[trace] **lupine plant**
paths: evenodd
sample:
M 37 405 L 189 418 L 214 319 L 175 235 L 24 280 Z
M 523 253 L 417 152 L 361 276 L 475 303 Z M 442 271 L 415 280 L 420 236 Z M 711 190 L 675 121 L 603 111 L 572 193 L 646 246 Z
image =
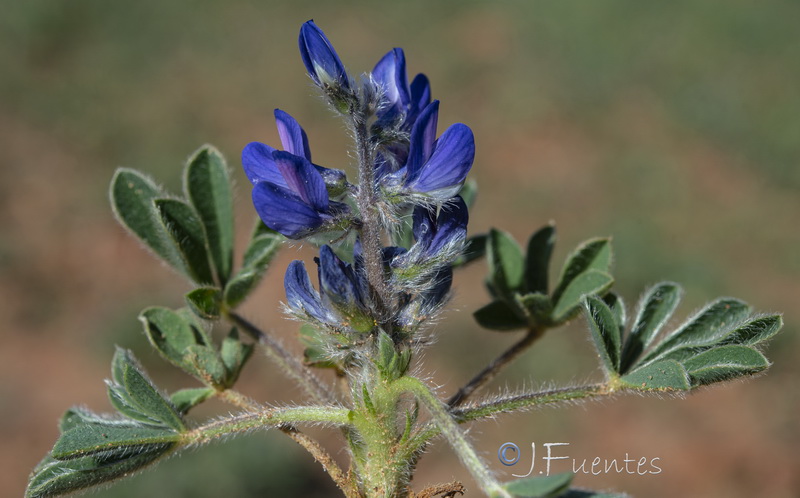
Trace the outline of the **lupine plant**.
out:
M 476 185 L 467 179 L 476 154 L 471 128 L 457 123 L 438 133 L 439 100 L 433 100 L 428 79 L 421 73 L 408 83 L 404 52 L 397 47 L 381 58 L 372 71 L 356 79 L 348 72 L 327 37 L 311 20 L 300 27 L 299 52 L 312 82 L 351 132 L 358 179 L 356 183 L 343 171 L 315 164 L 304 128 L 283 109 L 274 112 L 281 147 L 252 142 L 242 149 L 241 164 L 252 186 L 252 203 L 259 218 L 239 265 L 234 265 L 233 205 L 230 173 L 219 151 L 207 145 L 192 155 L 185 168 L 182 196 L 168 193 L 146 175 L 131 169 L 118 169 L 110 185 L 111 204 L 118 220 L 154 254 L 193 283 L 184 308 L 149 307 L 138 316 L 149 342 L 164 359 L 194 377 L 200 384 L 168 394 L 157 388 L 129 350 L 117 349 L 107 390 L 116 414 L 97 414 L 82 408 L 70 408 L 60 421 L 61 436 L 30 478 L 27 497 L 44 497 L 70 493 L 126 476 L 182 450 L 260 429 L 278 429 L 311 453 L 347 497 L 456 496 L 466 490 L 459 481 L 412 491 L 412 476 L 426 449 L 434 443 L 449 445 L 485 495 L 496 497 L 582 497 L 602 494 L 570 488 L 571 473 L 500 482 L 465 435 L 464 424 L 544 405 L 625 393 L 682 394 L 702 386 L 762 372 L 770 365 L 760 349 L 782 326 L 780 315 L 757 314 L 739 299 L 722 298 L 712 302 L 672 330 L 666 330 L 682 294 L 677 283 L 663 282 L 645 290 L 633 314 L 612 288 L 612 247 L 608 238 L 594 238 L 580 245 L 567 257 L 555 283 L 549 280 L 556 229 L 550 224 L 533 233 L 524 249 L 507 233 L 498 229 L 468 238 L 468 213 L 476 199 Z M 520 339 L 446 399 L 415 373 L 420 351 L 431 342 L 430 325 L 447 305 L 455 271 L 481 258 L 489 264 L 486 285 L 492 301 L 473 313 L 478 325 L 500 333 L 520 333 Z M 511 394 L 482 394 L 483 387 L 547 331 L 583 316 L 599 357 L 605 380 L 593 384 Z M 314 262 L 292 261 L 284 273 L 285 315 L 297 321 L 305 357 L 297 359 L 272 336 L 236 311 L 260 282 L 277 251 L 287 242 L 319 247 Z M 304 392 L 304 398 L 290 405 L 263 404 L 233 390 L 241 371 L 258 347 Z M 302 430 L 308 426 L 325 426 L 340 433 L 349 458 L 349 468 L 342 468 L 319 443 Z M 190 410 L 212 397 L 235 406 L 233 414 L 210 420 L 193 420 Z M 314 369 L 332 369 L 339 382 L 332 386 L 320 379 Z

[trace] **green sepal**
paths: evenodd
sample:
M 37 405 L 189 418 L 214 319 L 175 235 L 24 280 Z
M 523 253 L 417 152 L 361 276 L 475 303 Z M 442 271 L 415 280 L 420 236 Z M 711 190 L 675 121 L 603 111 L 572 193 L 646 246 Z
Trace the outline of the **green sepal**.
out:
M 640 302 L 637 317 L 626 340 L 623 351 L 620 372 L 626 372 L 633 366 L 636 360 L 651 344 L 673 313 L 680 301 L 682 293 L 681 287 L 677 284 L 670 282 L 662 282 L 648 289 Z
M 120 398 L 129 407 L 131 412 L 138 412 L 145 419 L 150 419 L 159 424 L 179 432 L 185 431 L 185 426 L 175 408 L 156 388 L 146 376 L 131 352 L 118 347 L 112 361 L 112 370 L 113 382 L 109 383 L 109 395 L 113 402 L 115 396 Z
M 559 281 L 552 295 L 553 302 L 559 302 L 562 296 L 578 276 L 589 271 L 594 270 L 604 273 L 609 273 L 612 262 L 612 256 L 611 243 L 609 238 L 594 238 L 583 243 L 568 256 L 563 267 Z
M 642 364 L 657 358 L 664 358 L 676 350 L 690 348 L 698 348 L 712 346 L 739 325 L 751 312 L 750 307 L 745 303 L 737 299 L 729 298 L 722 298 L 708 305 L 679 328 L 670 334 L 662 341 L 653 347 L 651 351 L 645 355 L 639 363 Z
M 25 498 L 43 498 L 68 494 L 130 475 L 171 452 L 176 447 L 173 442 L 163 444 L 151 444 L 134 448 L 124 447 L 63 461 L 48 456 L 38 465 L 31 477 L 25 494 Z
M 229 308 L 233 308 L 242 303 L 260 281 L 272 259 L 281 247 L 284 237 L 278 234 L 263 234 L 252 239 L 245 253 L 242 267 L 232 279 L 225 286 L 223 297 L 225 303 Z
M 162 221 L 179 252 L 183 260 L 189 277 L 198 284 L 213 284 L 214 281 L 210 265 L 205 232 L 203 225 L 192 207 L 182 200 L 171 198 L 156 198 L 153 202 Z
M 337 362 L 333 360 L 328 352 L 328 348 L 338 343 L 335 336 L 319 330 L 310 324 L 303 324 L 299 330 L 300 341 L 305 346 L 304 355 L 304 363 L 307 365 L 320 368 L 334 368 L 341 371 L 341 365 Z
M 682 365 L 676 361 L 672 360 L 663 360 L 646 365 L 633 371 L 619 378 L 620 384 L 633 389 L 648 391 L 685 391 L 690 389 L 691 385 L 686 371 Z
M 621 348 L 620 326 L 614 313 L 603 300 L 591 295 L 586 297 L 584 303 L 586 315 L 594 344 L 602 360 L 605 369 L 609 376 L 614 376 L 619 370 L 619 364 Z
M 252 344 L 242 343 L 237 328 L 232 328 L 228 336 L 224 339 L 220 348 L 220 356 L 226 370 L 225 383 L 225 387 L 232 387 L 238 379 L 243 367 L 254 351 L 254 347 Z
M 550 263 L 553 249 L 556 239 L 556 230 L 554 225 L 547 225 L 536 232 L 531 236 L 528 242 L 525 263 L 525 286 L 527 290 L 532 293 L 548 294 L 548 276 Z
M 474 318 L 482 327 L 493 330 L 500 331 L 511 331 L 525 328 L 529 325 L 526 320 L 520 316 L 520 312 L 505 301 L 498 299 L 484 306 L 473 313 Z
M 480 234 L 475 236 L 471 237 L 466 240 L 464 248 L 461 254 L 451 264 L 452 268 L 462 267 L 472 262 L 485 256 L 487 244 L 488 236 L 487 234 Z
M 751 347 L 736 345 L 727 345 L 711 349 L 683 361 L 683 366 L 687 370 L 693 386 L 706 385 L 760 372 L 769 367 L 769 362 L 760 352 Z
M 163 191 L 149 178 L 138 171 L 126 168 L 119 168 L 115 173 L 110 185 L 110 198 L 113 212 L 120 223 L 143 242 L 154 254 L 182 273 L 187 274 L 187 269 L 171 236 L 162 221 L 153 201 L 165 195 Z
M 209 320 L 217 320 L 221 315 L 221 308 L 222 294 L 218 288 L 212 287 L 200 287 L 191 291 L 185 295 L 185 300 L 190 308 L 198 317 Z
M 394 380 L 403 376 L 406 372 L 410 363 L 411 355 L 411 350 L 407 348 L 397 351 L 394 342 L 384 331 L 380 331 L 377 338 L 377 354 L 374 361 L 383 378 L 388 381 Z
M 223 286 L 230 278 L 232 267 L 234 232 L 233 205 L 230 181 L 226 165 L 222 156 L 214 147 L 207 145 L 198 150 L 189 160 L 184 173 L 184 190 L 187 197 L 191 202 L 204 226 L 212 261 L 219 283 Z
M 179 413 L 184 414 L 216 393 L 216 389 L 208 387 L 202 387 L 198 388 L 188 388 L 177 391 L 170 396 L 171 401 Z
M 509 233 L 493 228 L 489 233 L 486 245 L 486 251 L 489 268 L 489 274 L 487 285 L 493 296 L 511 298 L 513 292 L 521 290 L 525 267 L 525 261 L 520 247 Z
M 503 485 L 504 489 L 515 497 L 522 498 L 554 498 L 559 496 L 567 490 L 572 481 L 574 474 L 570 472 L 566 472 L 547 476 L 542 476 L 526 478 L 512 481 Z
M 603 271 L 595 269 L 590 269 L 579 274 L 570 280 L 569 283 L 563 291 L 553 298 L 554 304 L 552 319 L 554 323 L 562 323 L 572 318 L 577 312 L 580 306 L 581 300 L 588 295 L 601 295 L 610 289 L 614 282 L 613 277 L 607 273 Z
M 109 420 L 103 423 L 87 423 L 81 424 L 65 432 L 57 441 L 51 453 L 52 457 L 60 460 L 69 459 L 96 453 L 118 450 L 134 451 L 148 446 L 170 444 L 180 440 L 180 434 L 168 428 L 148 426 L 126 421 L 114 420 Z

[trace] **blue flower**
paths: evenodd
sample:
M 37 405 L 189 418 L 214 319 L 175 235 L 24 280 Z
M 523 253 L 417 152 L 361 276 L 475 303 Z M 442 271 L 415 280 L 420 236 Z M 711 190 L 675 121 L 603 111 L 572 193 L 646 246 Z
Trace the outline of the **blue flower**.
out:
M 369 332 L 374 326 L 365 298 L 368 291 L 367 283 L 364 275 L 351 265 L 344 262 L 336 256 L 329 246 L 323 245 L 320 249 L 320 257 L 315 259 L 318 266 L 319 292 L 313 289 L 304 265 L 301 261 L 293 261 L 287 270 L 284 282 L 289 309 L 296 315 L 303 316 L 339 332 L 352 331 L 363 333 Z
M 251 142 L 244 147 L 241 156 L 242 165 L 246 175 L 253 185 L 259 182 L 266 181 L 288 189 L 288 185 L 273 158 L 273 154 L 277 150 L 270 146 L 259 142 Z M 312 159 L 307 136 L 304 130 L 292 116 L 279 109 L 275 109 L 274 114 L 280 140 L 284 150 L 296 156 L 304 157 L 309 163 Z M 313 165 L 322 176 L 331 195 L 336 196 L 344 191 L 346 187 L 346 178 L 343 171 L 325 168 L 321 166 Z
M 338 55 L 328 39 L 311 19 L 302 25 L 299 37 L 299 46 L 302 59 L 308 73 L 317 85 L 324 89 L 335 89 L 350 90 L 349 77 Z
M 470 128 L 460 122 L 451 126 L 436 140 L 439 101 L 433 101 L 422 112 L 412 128 L 408 158 L 405 165 L 394 173 L 386 175 L 381 182 L 390 195 L 421 197 L 443 202 L 457 194 L 464 182 L 473 162 L 475 153 L 474 137 Z
M 274 151 L 271 157 L 280 176 L 273 181 L 258 181 L 253 187 L 252 198 L 256 211 L 267 226 L 292 239 L 300 239 L 320 229 L 333 228 L 338 217 L 346 213 L 348 209 L 346 205 L 330 201 L 324 179 L 318 170 L 304 157 L 298 156 L 285 151 Z
M 445 267 L 449 268 L 449 264 L 461 254 L 466 237 L 468 220 L 468 209 L 461 196 L 455 196 L 439 209 L 438 216 L 435 209 L 419 206 L 414 209 L 412 229 L 415 242 L 407 252 L 397 254 L 391 262 L 395 280 L 402 285 L 416 287 L 430 280 L 432 273 L 438 272 Z
M 383 128 L 393 125 L 404 131 L 409 131 L 419 115 L 431 101 L 431 93 L 429 81 L 424 74 L 418 74 L 409 86 L 407 78 L 405 57 L 402 49 L 395 48 L 390 51 L 377 63 L 372 72 L 372 78 L 381 88 L 384 94 L 385 104 L 377 114 L 377 126 Z

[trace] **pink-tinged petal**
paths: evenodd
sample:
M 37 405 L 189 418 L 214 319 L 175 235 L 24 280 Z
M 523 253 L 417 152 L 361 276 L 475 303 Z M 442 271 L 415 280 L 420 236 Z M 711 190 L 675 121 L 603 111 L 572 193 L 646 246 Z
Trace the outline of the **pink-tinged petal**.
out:
M 329 200 L 325 182 L 318 170 L 305 158 L 283 151 L 276 151 L 272 156 L 289 189 L 315 210 L 319 212 L 324 212 L 328 211 Z
M 311 154 L 306 133 L 296 120 L 286 112 L 279 109 L 275 109 L 274 114 L 280 139 L 284 150 L 298 156 L 304 157 L 311 162 Z

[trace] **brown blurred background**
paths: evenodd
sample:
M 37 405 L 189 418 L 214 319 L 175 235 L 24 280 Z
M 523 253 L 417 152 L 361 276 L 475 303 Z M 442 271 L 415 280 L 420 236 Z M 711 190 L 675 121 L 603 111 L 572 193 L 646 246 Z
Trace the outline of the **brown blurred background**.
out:
M 453 122 L 465 122 L 475 130 L 478 152 L 473 171 L 481 189 L 470 227 L 472 234 L 502 226 L 521 240 L 551 219 L 559 224 L 556 265 L 575 244 L 594 235 L 614 236 L 617 289 L 632 305 L 645 286 L 667 278 L 686 286 L 681 318 L 719 294 L 747 299 L 757 310 L 785 312 L 786 327 L 767 350 L 774 365 L 766 376 L 698 392 L 681 400 L 632 397 L 501 417 L 470 429 L 473 439 L 498 473 L 511 477 L 495 456 L 501 443 L 570 442 L 560 454 L 576 458 L 659 458 L 660 475 L 579 475 L 577 484 L 652 497 L 792 497 L 800 493 L 798 343 L 800 279 L 800 64 L 800 3 L 784 0 L 755 7 L 747 1 L 651 3 L 616 1 L 575 4 L 515 1 L 277 2 L 30 0 L 4 3 L 0 23 L 0 310 L 4 325 L 0 362 L 0 496 L 20 496 L 29 471 L 54 443 L 58 416 L 78 402 L 98 411 L 110 410 L 103 387 L 115 343 L 133 349 L 162 387 L 174 390 L 191 382 L 149 350 L 135 316 L 146 305 L 180 306 L 187 284 L 154 261 L 113 221 L 105 193 L 115 167 L 122 165 L 146 171 L 177 191 L 183 160 L 202 143 L 212 142 L 227 155 L 238 182 L 239 251 L 254 216 L 237 155 L 248 140 L 278 143 L 271 114 L 275 106 L 289 111 L 307 128 L 316 162 L 332 167 L 350 167 L 345 131 L 314 94 L 296 50 L 299 25 L 311 17 L 323 28 L 352 72 L 368 71 L 390 47 L 404 47 L 410 73 L 426 72 L 442 105 L 440 131 Z M 276 432 L 191 451 L 95 496 L 336 496 L 335 490 L 311 458 Z M 424 371 L 447 395 L 517 338 L 478 329 L 470 312 L 488 301 L 481 284 L 486 267 L 480 262 L 457 276 L 453 308 L 436 327 L 437 343 L 424 355 Z M 494 384 L 492 389 L 580 382 L 600 376 L 582 321 L 549 334 Z M 283 270 L 290 259 L 312 257 L 309 250 L 286 249 L 244 311 L 297 350 L 296 325 L 277 314 Z M 244 373 L 242 390 L 260 400 L 292 401 L 300 395 L 259 355 Z M 477 497 L 474 484 L 443 441 L 421 460 L 414 487 L 461 478 Z M 197 412 L 201 418 L 229 410 L 213 402 Z M 338 439 L 325 439 L 336 452 Z

